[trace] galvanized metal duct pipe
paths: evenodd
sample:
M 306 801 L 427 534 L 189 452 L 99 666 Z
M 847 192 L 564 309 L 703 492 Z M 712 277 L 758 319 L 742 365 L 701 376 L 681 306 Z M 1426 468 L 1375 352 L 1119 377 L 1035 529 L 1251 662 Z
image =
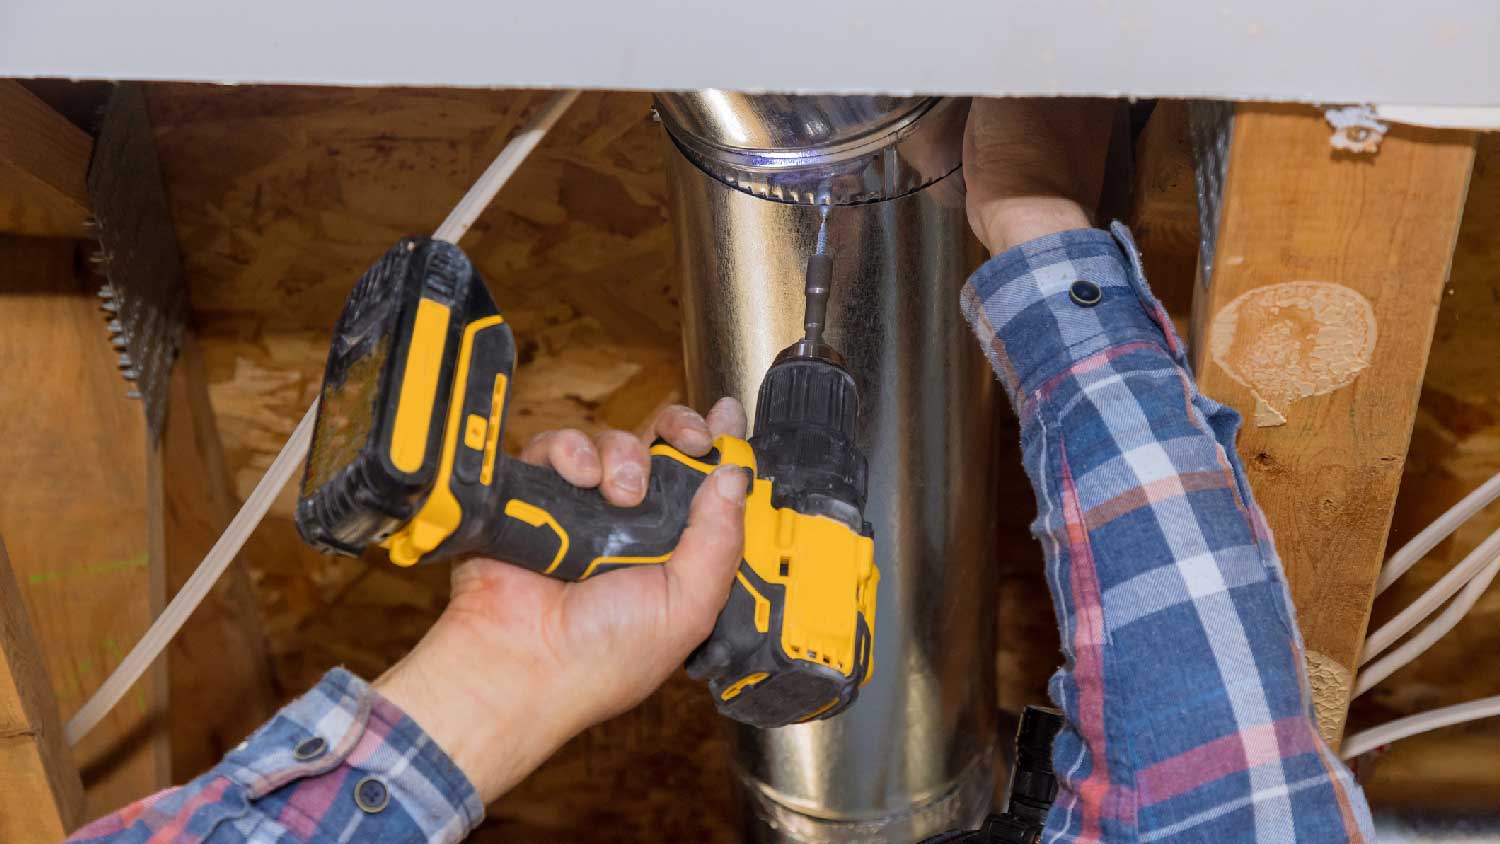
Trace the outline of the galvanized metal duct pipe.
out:
M 740 729 L 736 758 L 749 839 L 758 842 L 910 842 L 941 829 L 976 825 L 989 806 L 993 783 L 994 595 L 991 526 L 996 511 L 992 493 L 993 381 L 961 318 L 957 295 L 965 275 L 967 230 L 959 169 L 966 101 L 928 98 L 771 96 L 705 91 L 659 96 L 658 109 L 676 147 L 668 166 L 684 280 L 682 306 L 690 393 L 700 407 L 721 395 L 735 395 L 752 411 L 759 382 L 776 353 L 801 335 L 803 271 L 825 214 L 835 273 L 826 336 L 845 356 L 862 392 L 860 438 L 871 465 L 867 519 L 875 526 L 880 582 L 874 676 L 851 711 L 827 721 L 772 730 Z

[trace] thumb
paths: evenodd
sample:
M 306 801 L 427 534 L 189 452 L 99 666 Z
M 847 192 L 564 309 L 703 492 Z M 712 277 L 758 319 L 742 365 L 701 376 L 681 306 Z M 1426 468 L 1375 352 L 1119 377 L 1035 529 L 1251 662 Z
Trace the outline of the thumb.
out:
M 670 613 L 669 624 L 672 637 L 692 648 L 708 637 L 720 612 L 726 604 L 734 574 L 743 556 L 744 536 L 744 511 L 750 480 L 748 472 L 741 467 L 726 465 L 715 470 L 700 486 L 691 505 L 688 524 L 665 567 Z

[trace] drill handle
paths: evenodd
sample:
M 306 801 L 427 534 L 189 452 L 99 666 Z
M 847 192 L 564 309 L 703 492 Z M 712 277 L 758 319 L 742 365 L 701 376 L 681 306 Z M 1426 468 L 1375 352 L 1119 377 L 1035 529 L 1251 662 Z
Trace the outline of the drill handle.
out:
M 469 551 L 483 554 L 563 580 L 580 581 L 618 568 L 664 563 L 676 545 L 686 525 L 689 508 L 699 486 L 720 460 L 717 450 L 702 461 L 687 456 L 667 445 L 654 445 L 646 496 L 640 505 L 622 508 L 609 503 L 598 490 L 576 488 L 551 468 L 534 466 L 509 457 L 500 458 L 498 489 L 483 506 L 490 517 L 472 520 L 482 526 L 470 540 L 455 536 Z
M 621 567 L 665 562 L 684 529 L 693 496 L 726 449 L 734 454 L 730 461 L 754 467 L 753 452 L 745 441 L 723 437 L 708 456 L 696 460 L 662 442 L 652 446 L 650 475 L 645 500 L 635 507 L 615 507 L 596 489 L 578 489 L 549 467 L 534 466 L 508 456 L 501 450 L 515 349 L 510 331 L 480 286 L 481 297 L 469 309 L 477 317 L 465 326 L 454 364 L 452 398 L 446 410 L 441 457 L 437 462 L 435 483 L 419 510 L 385 542 L 393 561 L 404 566 L 476 554 L 489 556 L 563 580 L 581 580 Z

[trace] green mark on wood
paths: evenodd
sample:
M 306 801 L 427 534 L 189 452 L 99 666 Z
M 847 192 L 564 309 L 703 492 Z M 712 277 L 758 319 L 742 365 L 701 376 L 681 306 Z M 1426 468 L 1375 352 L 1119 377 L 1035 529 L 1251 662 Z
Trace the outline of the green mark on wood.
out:
M 91 563 L 67 569 L 32 573 L 28 575 L 28 583 L 34 585 L 82 576 L 91 576 L 123 570 L 149 567 L 149 553 L 144 551 L 128 558 L 98 563 Z

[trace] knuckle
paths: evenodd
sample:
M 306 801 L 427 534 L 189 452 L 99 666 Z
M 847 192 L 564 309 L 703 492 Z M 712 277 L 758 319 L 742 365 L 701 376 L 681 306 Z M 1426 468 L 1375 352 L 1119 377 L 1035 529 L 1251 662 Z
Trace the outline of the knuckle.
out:
M 695 531 L 692 543 L 688 550 L 695 556 L 712 561 L 720 560 L 738 552 L 742 544 L 742 527 L 737 519 L 730 518 L 725 514 L 715 513 L 712 517 L 700 520 L 694 525 Z
M 704 422 L 703 418 L 697 411 L 682 405 L 674 405 L 668 418 L 669 423 L 676 427 L 689 428 L 701 426 Z
M 564 458 L 581 463 L 598 462 L 594 455 L 595 450 L 592 440 L 580 431 L 570 429 L 561 432 L 553 439 L 552 450 L 555 456 Z
M 643 447 L 636 438 L 625 432 L 613 429 L 602 432 L 598 435 L 597 440 L 601 450 L 622 451 L 634 452 L 638 447 Z

